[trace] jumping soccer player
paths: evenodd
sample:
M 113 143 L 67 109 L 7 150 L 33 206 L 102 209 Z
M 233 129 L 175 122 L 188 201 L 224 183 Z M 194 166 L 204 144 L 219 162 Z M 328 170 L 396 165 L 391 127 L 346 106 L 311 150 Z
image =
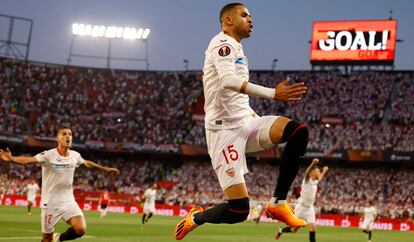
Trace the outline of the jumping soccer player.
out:
M 292 227 L 303 227 L 307 223 L 295 216 L 286 202 L 287 193 L 297 173 L 308 142 L 308 129 L 305 125 L 282 116 L 267 116 L 259 117 L 249 105 L 249 95 L 279 101 L 298 101 L 305 94 L 307 89 L 303 83 L 288 85 L 289 79 L 285 80 L 274 88 L 269 88 L 254 84 L 249 82 L 248 61 L 243 51 L 242 40 L 249 37 L 253 28 L 251 15 L 247 8 L 241 3 L 231 3 L 224 6 L 220 12 L 220 19 L 222 31 L 212 39 L 205 53 L 205 61 L 203 71 L 203 82 L 205 102 L 205 124 L 207 145 L 213 168 L 228 201 L 205 211 L 200 207 L 196 206 L 192 208 L 185 218 L 177 224 L 174 233 L 176 240 L 181 240 L 196 227 L 205 223 L 226 223 L 230 224 L 242 222 L 247 218 L 250 210 L 248 194 L 244 176 L 248 172 L 245 154 L 275 147 L 278 143 L 286 143 L 281 159 L 281 163 L 276 187 L 272 198 L 266 206 L 266 216 L 283 222 Z

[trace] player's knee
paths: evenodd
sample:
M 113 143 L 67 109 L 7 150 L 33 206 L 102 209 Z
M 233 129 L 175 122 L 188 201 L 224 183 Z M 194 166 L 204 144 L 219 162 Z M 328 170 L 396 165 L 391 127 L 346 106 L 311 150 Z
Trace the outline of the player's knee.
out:
M 229 206 L 229 211 L 230 219 L 229 223 L 237 223 L 242 222 L 246 220 L 250 211 L 249 200 L 248 196 L 245 198 L 228 200 Z
M 284 130 L 282 138 L 282 142 L 299 141 L 307 144 L 308 140 L 309 132 L 309 130 L 306 124 L 300 123 L 293 120 L 291 120 L 286 126 Z
M 78 238 L 83 236 L 86 232 L 86 227 L 84 226 L 76 226 L 78 227 L 74 227 L 73 229 L 76 234 Z

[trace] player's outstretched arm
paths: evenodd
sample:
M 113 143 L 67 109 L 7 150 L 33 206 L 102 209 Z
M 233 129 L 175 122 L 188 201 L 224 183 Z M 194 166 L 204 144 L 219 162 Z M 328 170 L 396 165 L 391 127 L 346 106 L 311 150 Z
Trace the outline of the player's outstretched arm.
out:
M 88 168 L 93 169 L 97 169 L 102 171 L 107 172 L 118 174 L 121 172 L 116 168 L 109 167 L 105 167 L 91 161 L 87 160 L 84 161 L 86 162 L 82 163 Z
M 278 101 L 286 102 L 287 101 L 296 101 L 303 100 L 301 96 L 305 94 L 307 90 L 307 88 L 303 82 L 297 83 L 290 85 L 288 85 L 290 79 L 289 76 L 286 80 L 281 83 L 278 84 L 275 89 L 275 95 L 274 99 Z
M 290 78 L 288 78 L 283 82 L 278 84 L 275 88 L 271 88 L 265 87 L 244 81 L 241 80 L 234 75 L 228 75 L 223 78 L 223 88 L 225 88 L 245 94 L 262 98 L 271 99 L 283 102 L 292 101 L 298 101 L 302 99 L 302 95 L 306 93 L 307 88 L 303 82 L 290 85 L 288 85 Z
M 22 165 L 25 165 L 38 163 L 37 159 L 33 156 L 13 156 L 9 148 L 5 148 L 7 149 L 5 150 L 0 149 L 0 160 L 7 161 L 5 162 L 10 162 Z

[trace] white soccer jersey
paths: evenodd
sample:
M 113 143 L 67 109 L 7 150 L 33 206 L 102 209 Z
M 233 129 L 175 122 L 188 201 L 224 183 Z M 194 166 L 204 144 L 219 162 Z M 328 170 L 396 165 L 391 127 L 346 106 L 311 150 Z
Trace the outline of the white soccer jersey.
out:
M 41 204 L 41 208 L 58 208 L 75 201 L 73 193 L 73 186 L 74 172 L 77 167 L 85 162 L 85 161 L 78 152 L 71 150 L 69 152 L 69 156 L 65 157 L 60 155 L 56 147 L 54 148 L 43 152 L 35 156 L 38 161 L 42 166 L 42 181 Z
M 35 198 L 37 194 L 37 192 L 39 189 L 39 188 L 38 184 L 34 183 L 36 184 L 28 184 L 27 187 L 27 197 L 30 198 Z
M 364 220 L 373 221 L 377 213 L 376 208 L 372 206 L 370 207 L 365 207 L 363 213 L 364 211 Z
M 313 206 L 313 205 L 315 201 L 317 190 L 318 180 L 312 180 L 312 178 L 309 178 L 309 180 L 307 183 L 304 178 L 301 186 L 301 190 L 300 197 L 298 200 L 300 205 L 306 206 L 308 207 Z
M 203 71 L 203 82 L 205 102 L 204 108 L 206 113 L 205 120 L 205 125 L 207 129 L 230 129 L 240 127 L 243 119 L 246 115 L 250 115 L 254 112 L 249 105 L 249 99 L 248 95 L 242 94 L 235 91 L 223 88 L 223 77 L 231 75 L 235 75 L 245 81 L 249 81 L 248 61 L 243 52 L 242 45 L 233 38 L 221 32 L 211 40 L 211 41 L 205 53 L 205 61 Z
M 155 204 L 156 196 L 156 190 L 151 188 L 148 188 L 144 193 L 145 200 L 145 204 L 149 204 L 150 205 Z

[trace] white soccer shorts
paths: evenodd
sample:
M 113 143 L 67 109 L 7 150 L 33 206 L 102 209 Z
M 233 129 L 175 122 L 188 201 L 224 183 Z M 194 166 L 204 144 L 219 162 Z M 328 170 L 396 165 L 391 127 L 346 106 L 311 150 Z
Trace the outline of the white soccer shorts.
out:
M 153 203 L 144 203 L 143 212 L 147 214 L 152 213 L 154 214 L 155 212 L 155 204 Z
M 304 220 L 305 220 L 305 222 L 309 224 L 311 223 L 315 224 L 316 220 L 315 211 L 314 206 L 306 207 L 303 206 L 299 204 L 295 206 L 294 212 L 295 216 Z
M 41 215 L 41 220 L 42 232 L 47 234 L 52 233 L 53 233 L 56 225 L 60 219 L 62 219 L 66 222 L 67 221 L 71 218 L 77 216 L 84 216 L 82 210 L 81 210 L 76 202 L 71 202 L 69 204 L 59 208 L 42 208 Z
M 246 158 L 245 153 L 257 152 L 269 147 L 262 145 L 271 143 L 269 135 L 269 131 L 273 123 L 280 116 L 269 116 L 257 117 L 247 116 L 244 121 L 242 126 L 238 128 L 225 130 L 206 130 L 206 136 L 209 155 L 210 155 L 213 168 L 218 178 L 221 188 L 224 190 L 233 185 L 241 183 L 245 183 L 244 175 L 248 173 L 248 169 L 246 163 Z
M 37 196 L 27 196 L 27 201 L 33 203 L 31 204 L 35 205 L 36 197 Z
M 362 229 L 370 231 L 373 229 L 374 221 L 372 219 L 368 219 L 364 218 L 362 226 Z

